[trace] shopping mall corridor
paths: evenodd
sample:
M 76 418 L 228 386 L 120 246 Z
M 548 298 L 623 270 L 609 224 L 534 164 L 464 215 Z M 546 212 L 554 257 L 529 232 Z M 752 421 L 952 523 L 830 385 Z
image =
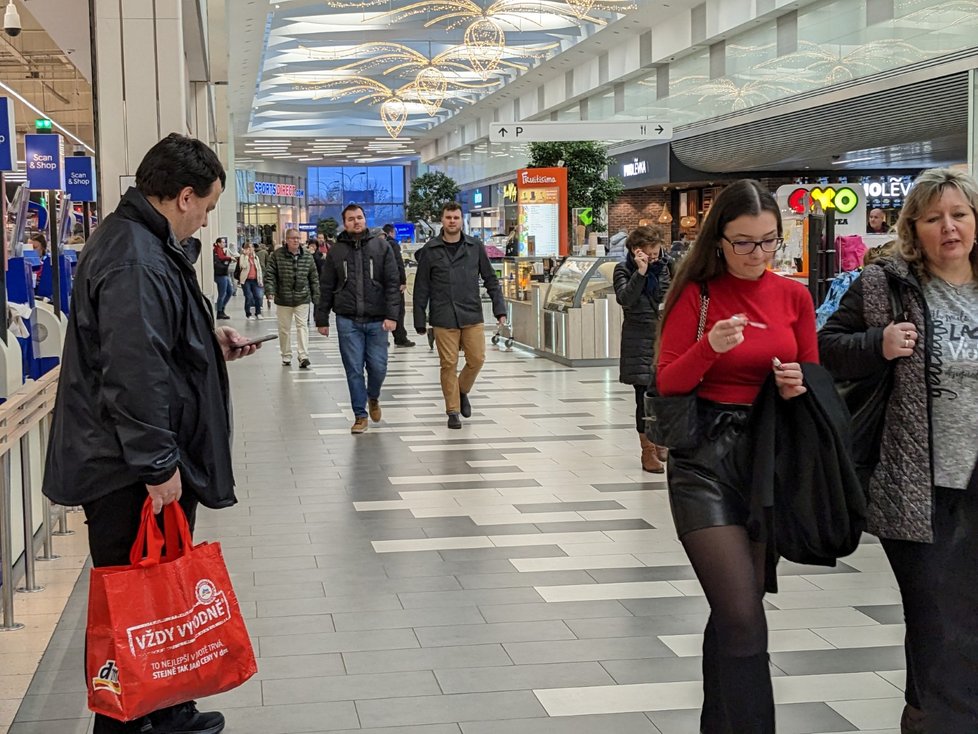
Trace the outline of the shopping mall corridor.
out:
M 617 368 L 571 369 L 522 352 L 489 350 L 485 369 L 472 397 L 474 414 L 461 432 L 445 428 L 436 357 L 426 346 L 393 350 L 383 398 L 384 421 L 359 438 L 350 435 L 351 412 L 335 339 L 313 336 L 312 370 L 282 367 L 275 342 L 252 358 L 230 366 L 234 395 L 236 468 L 240 502 L 232 510 L 200 512 L 196 539 L 221 541 L 259 660 L 259 675 L 238 690 L 200 704 L 226 713 L 228 734 L 286 734 L 353 731 L 392 734 L 692 734 L 698 730 L 700 646 L 707 606 L 672 528 L 663 477 L 640 471 L 631 387 L 617 384 Z M 781 564 L 781 593 L 767 598 L 780 734 L 851 732 L 896 733 L 904 672 L 900 600 L 879 545 L 869 541 L 835 570 Z M 87 576 L 82 573 L 12 726 L 11 734 L 83 734 L 91 729 L 81 672 Z M 238 315 L 231 322 L 247 333 L 273 331 L 276 321 L 246 322 Z M 228 309 L 240 312 L 240 295 Z

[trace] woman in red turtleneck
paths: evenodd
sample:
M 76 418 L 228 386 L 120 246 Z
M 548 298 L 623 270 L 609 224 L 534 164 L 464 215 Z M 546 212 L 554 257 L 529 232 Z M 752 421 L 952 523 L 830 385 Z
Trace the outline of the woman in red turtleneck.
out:
M 661 395 L 679 395 L 696 390 L 702 404 L 700 418 L 704 438 L 699 447 L 689 451 L 671 451 L 668 467 L 669 496 L 677 532 L 710 603 L 711 615 L 705 632 L 703 653 L 704 701 L 700 730 L 704 733 L 771 734 L 775 731 L 773 699 L 767 653 L 767 629 L 763 605 L 764 581 L 764 546 L 749 539 L 746 524 L 749 508 L 751 458 L 747 452 L 745 429 L 750 407 L 772 368 L 783 400 L 805 393 L 800 362 L 818 362 L 814 307 L 806 288 L 767 269 L 773 255 L 782 245 L 780 212 L 774 197 L 756 181 L 740 180 L 723 190 L 711 209 L 701 232 L 673 281 L 662 317 L 656 382 Z M 696 340 L 702 284 L 707 285 L 709 300 L 704 338 Z

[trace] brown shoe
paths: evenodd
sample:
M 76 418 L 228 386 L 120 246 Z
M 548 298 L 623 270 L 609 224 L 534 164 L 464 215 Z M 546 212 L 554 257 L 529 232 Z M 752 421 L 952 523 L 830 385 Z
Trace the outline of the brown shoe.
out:
M 368 399 L 368 411 L 370 419 L 375 423 L 380 422 L 382 416 L 382 412 L 379 399 Z
M 360 434 L 365 433 L 368 429 L 368 421 L 367 417 L 357 417 L 351 429 L 351 434 Z
M 666 462 L 668 459 L 668 449 L 665 447 L 656 445 L 656 455 L 660 462 Z
M 900 728 L 901 734 L 925 734 L 927 730 L 925 726 L 925 712 L 908 704 L 904 708 L 901 719 Z
M 664 473 L 665 469 L 657 454 L 656 447 L 644 434 L 640 434 L 640 438 L 642 450 L 641 460 L 643 470 L 650 473 Z

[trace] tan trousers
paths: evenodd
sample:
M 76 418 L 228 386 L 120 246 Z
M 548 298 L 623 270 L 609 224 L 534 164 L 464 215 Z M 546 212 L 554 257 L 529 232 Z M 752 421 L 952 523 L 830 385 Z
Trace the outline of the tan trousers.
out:
M 486 341 L 483 325 L 478 324 L 457 329 L 434 327 L 434 337 L 440 361 L 440 379 L 446 406 L 446 413 L 460 413 L 460 402 L 459 393 L 469 394 L 485 361 Z M 460 348 L 465 354 L 465 364 L 461 372 L 456 373 Z
M 309 358 L 308 351 L 308 341 L 309 337 L 308 320 L 310 304 L 306 303 L 295 307 L 276 305 L 279 341 L 282 360 L 291 360 L 292 356 L 291 335 L 291 329 L 293 322 L 295 325 L 298 356 L 300 361 Z

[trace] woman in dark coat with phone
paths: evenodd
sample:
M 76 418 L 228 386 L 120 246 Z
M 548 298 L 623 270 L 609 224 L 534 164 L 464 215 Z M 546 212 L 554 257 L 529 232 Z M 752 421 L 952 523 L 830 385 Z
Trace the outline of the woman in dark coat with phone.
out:
M 656 447 L 645 435 L 644 395 L 651 379 L 660 307 L 671 279 L 671 262 L 665 251 L 666 233 L 658 227 L 642 226 L 634 230 L 626 240 L 627 257 L 614 269 L 614 284 L 617 302 L 622 306 L 624 316 L 621 337 L 619 382 L 634 385 L 636 400 L 636 428 L 640 437 L 642 453 L 641 458 L 643 470 L 652 473 L 663 473 L 667 452 L 664 447 Z

